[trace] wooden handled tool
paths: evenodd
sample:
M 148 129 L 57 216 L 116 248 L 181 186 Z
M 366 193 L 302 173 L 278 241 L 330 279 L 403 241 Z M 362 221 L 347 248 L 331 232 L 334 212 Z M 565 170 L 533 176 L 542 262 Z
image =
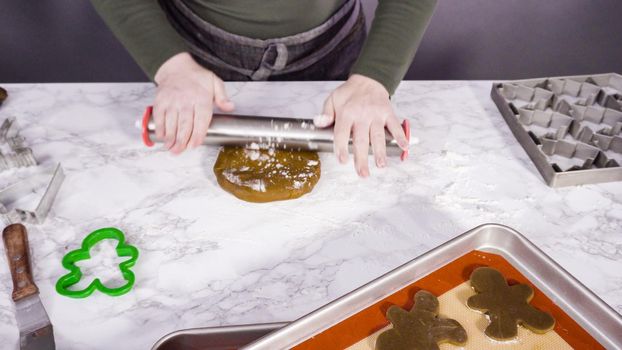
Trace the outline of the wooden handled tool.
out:
M 30 255 L 26 229 L 22 224 L 13 224 L 6 227 L 3 232 L 3 239 L 6 251 L 12 277 L 14 289 L 12 295 L 13 300 L 16 302 L 28 296 L 38 293 L 38 288 L 35 284 L 32 276 L 32 272 L 30 264 Z
M 30 261 L 30 253 L 26 228 L 21 224 L 11 224 L 4 229 L 2 235 L 14 287 L 12 295 L 16 309 L 16 318 L 20 335 L 20 350 L 55 350 L 55 345 L 52 326 L 39 297 L 39 291 L 34 281 Z

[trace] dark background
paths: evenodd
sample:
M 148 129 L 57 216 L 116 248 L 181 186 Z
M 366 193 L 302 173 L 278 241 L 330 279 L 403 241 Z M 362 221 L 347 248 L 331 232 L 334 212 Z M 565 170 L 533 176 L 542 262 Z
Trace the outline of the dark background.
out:
M 440 0 L 433 19 L 406 79 L 512 79 L 545 76 L 614 72 L 622 73 L 622 0 Z M 147 81 L 146 77 L 108 30 L 87 0 L 2 0 L 0 10 L 0 83 L 32 82 Z M 373 15 L 376 0 L 363 0 L 368 18 Z

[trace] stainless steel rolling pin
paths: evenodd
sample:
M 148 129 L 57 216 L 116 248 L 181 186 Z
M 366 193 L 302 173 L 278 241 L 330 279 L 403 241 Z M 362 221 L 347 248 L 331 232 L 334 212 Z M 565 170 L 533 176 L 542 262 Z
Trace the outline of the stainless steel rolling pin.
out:
M 317 128 L 313 125 L 313 121 L 308 119 L 237 115 L 214 113 L 203 144 L 212 145 L 248 146 L 254 143 L 258 145 L 270 145 L 280 149 L 309 150 L 323 152 L 332 152 L 334 139 L 333 127 Z M 152 106 L 148 106 L 145 111 L 141 123 L 143 143 L 149 147 L 155 145 L 152 137 L 155 132 L 155 125 L 152 120 Z M 394 156 L 400 156 L 403 161 L 408 157 L 408 150 L 402 150 L 392 136 L 385 129 L 387 155 Z M 402 124 L 406 137 L 410 142 L 410 129 L 408 120 L 404 120 Z M 350 140 L 350 151 L 352 151 L 352 138 Z

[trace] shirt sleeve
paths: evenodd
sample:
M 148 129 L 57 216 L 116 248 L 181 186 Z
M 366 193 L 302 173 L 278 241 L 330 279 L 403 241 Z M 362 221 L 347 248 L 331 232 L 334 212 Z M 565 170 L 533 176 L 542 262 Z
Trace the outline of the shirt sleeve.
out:
M 166 15 L 156 0 L 91 0 L 91 2 L 104 21 L 129 52 L 134 59 L 152 81 L 160 66 L 171 57 L 177 54 L 188 50 L 183 38 L 179 35 L 168 21 Z
M 437 0 L 379 0 L 369 34 L 360 54 L 352 69 L 351 73 L 360 74 L 376 80 L 382 84 L 392 96 L 411 63 L 435 8 Z

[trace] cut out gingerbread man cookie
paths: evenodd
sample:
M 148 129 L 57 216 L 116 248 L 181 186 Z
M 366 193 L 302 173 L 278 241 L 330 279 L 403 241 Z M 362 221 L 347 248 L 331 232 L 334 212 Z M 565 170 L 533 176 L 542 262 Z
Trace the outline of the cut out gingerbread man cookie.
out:
M 536 333 L 544 333 L 552 329 L 555 324 L 555 320 L 550 314 L 536 309 L 529 304 L 535 292 L 529 285 L 521 284 L 509 286 L 503 275 L 495 269 L 487 267 L 481 267 L 474 270 L 470 277 L 470 284 L 478 294 L 470 297 L 467 301 L 467 306 L 472 309 L 486 313 L 491 321 L 484 333 L 489 337 L 496 340 L 508 340 L 516 338 L 519 324 Z
M 439 350 L 439 343 L 448 342 L 457 345 L 464 345 L 467 340 L 467 335 L 465 329 L 456 321 L 452 319 L 442 318 L 438 317 L 438 312 L 439 304 L 438 299 L 428 291 L 422 290 L 415 294 L 415 304 L 411 310 L 407 311 L 396 306 L 391 306 L 387 312 L 387 317 L 394 327 L 380 334 L 376 342 L 375 350 Z

